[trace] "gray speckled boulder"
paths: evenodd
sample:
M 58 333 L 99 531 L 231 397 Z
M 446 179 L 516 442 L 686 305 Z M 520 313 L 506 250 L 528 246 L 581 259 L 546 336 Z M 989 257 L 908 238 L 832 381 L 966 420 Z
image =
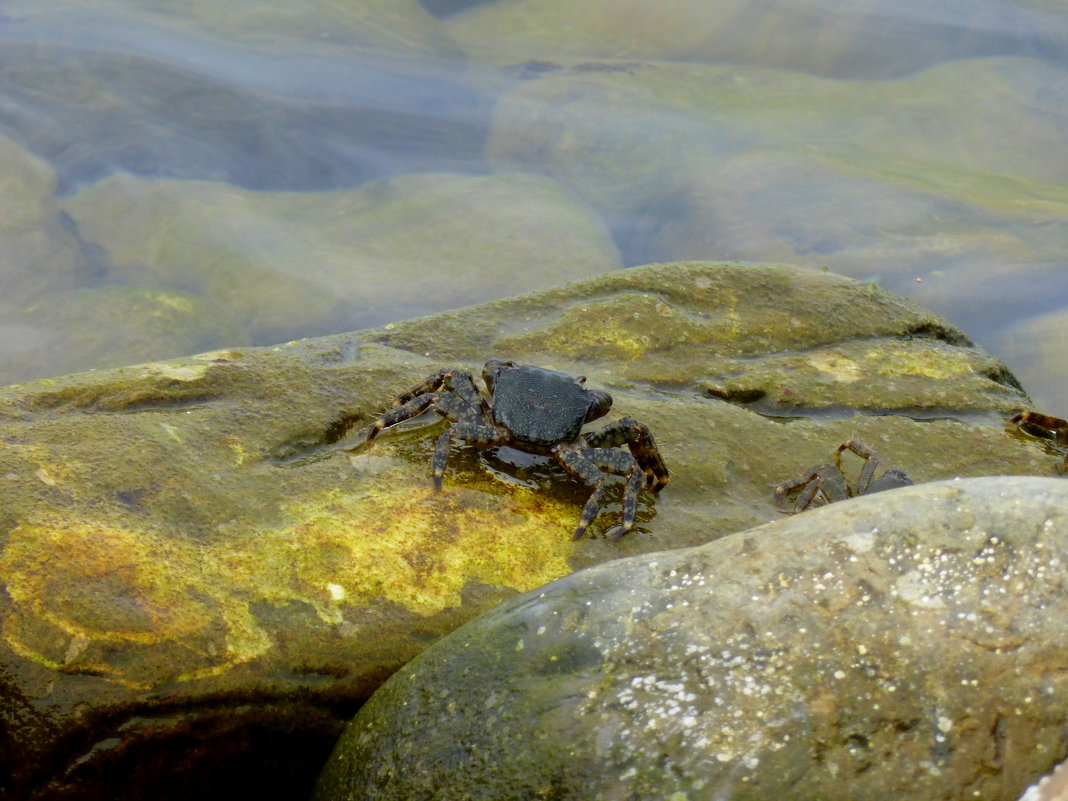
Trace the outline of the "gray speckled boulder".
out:
M 340 742 L 319 785 L 318 801 L 377 799 L 724 799 L 1011 799 L 1065 756 L 1068 727 L 1068 602 L 1063 575 L 1068 536 L 1068 483 L 1048 478 L 988 478 L 934 483 L 846 502 L 737 534 L 696 548 L 646 555 L 593 567 L 522 596 L 457 631 L 398 672 L 362 709 Z

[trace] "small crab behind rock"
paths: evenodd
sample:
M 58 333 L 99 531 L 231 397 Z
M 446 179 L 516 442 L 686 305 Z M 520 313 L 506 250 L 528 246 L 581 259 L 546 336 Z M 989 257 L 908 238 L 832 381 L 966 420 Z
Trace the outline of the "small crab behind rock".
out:
M 1015 426 L 1021 431 L 1029 435 L 1051 440 L 1059 445 L 1068 446 L 1068 421 L 1058 418 L 1031 411 L 1026 411 L 1009 418 L 1008 423 Z M 1068 452 L 1064 457 L 1064 470 L 1068 473 Z
M 382 429 L 412 418 L 431 408 L 450 423 L 438 438 L 432 463 L 434 487 L 440 489 L 451 445 L 459 441 L 479 447 L 507 446 L 531 454 L 552 456 L 567 472 L 594 488 L 582 511 L 573 539 L 580 539 L 597 516 L 607 490 L 609 474 L 623 476 L 622 523 L 608 531 L 608 539 L 618 539 L 635 525 L 638 495 L 642 488 L 657 494 L 667 483 L 669 474 L 648 427 L 626 416 L 594 432 L 581 434 L 582 425 L 606 415 L 613 401 L 606 391 L 584 388 L 585 378 L 493 358 L 485 363 L 482 375 L 489 396 L 488 400 L 479 390 L 470 371 L 445 369 L 437 372 L 396 398 L 392 409 L 377 420 L 366 437 L 368 447 Z M 615 450 L 625 444 L 630 452 Z
M 774 494 L 776 505 L 785 512 L 792 513 L 803 511 L 821 499 L 823 503 L 830 503 L 858 496 L 911 485 L 912 481 L 903 470 L 895 467 L 888 469 L 879 478 L 872 480 L 878 465 L 878 456 L 874 449 L 857 440 L 851 439 L 836 448 L 834 464 L 822 463 L 777 487 Z M 841 463 L 842 454 L 847 449 L 863 459 L 865 463 L 855 485 L 850 485 L 842 470 Z M 799 493 L 793 503 L 789 503 L 788 499 L 794 492 Z

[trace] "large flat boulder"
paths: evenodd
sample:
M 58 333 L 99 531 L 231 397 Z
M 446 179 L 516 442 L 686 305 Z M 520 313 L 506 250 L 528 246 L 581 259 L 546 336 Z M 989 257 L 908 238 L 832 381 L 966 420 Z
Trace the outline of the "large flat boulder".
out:
M 362 331 L 266 348 L 241 348 L 0 388 L 0 704 L 7 722 L 0 754 L 9 798 L 115 798 L 138 798 L 223 797 L 236 787 L 305 792 L 345 720 L 390 674 L 444 634 L 507 599 L 586 566 L 624 556 L 702 543 L 782 517 L 771 494 L 777 483 L 826 458 L 839 442 L 858 436 L 917 481 L 1004 473 L 1053 474 L 1060 460 L 1030 440 L 1006 435 L 1000 420 L 1028 404 L 1009 372 L 943 319 L 891 293 L 840 276 L 782 266 L 686 262 L 617 271 L 561 287 Z M 637 528 L 619 541 L 569 538 L 590 490 L 549 462 L 469 447 L 455 449 L 441 492 L 433 491 L 429 465 L 439 425 L 385 431 L 369 450 L 362 444 L 371 425 L 397 394 L 443 367 L 477 368 L 496 355 L 580 376 L 615 396 L 609 421 L 629 414 L 651 427 L 673 477 L 661 495 L 639 502 Z M 599 536 L 619 521 L 619 496 L 612 494 L 589 532 Z

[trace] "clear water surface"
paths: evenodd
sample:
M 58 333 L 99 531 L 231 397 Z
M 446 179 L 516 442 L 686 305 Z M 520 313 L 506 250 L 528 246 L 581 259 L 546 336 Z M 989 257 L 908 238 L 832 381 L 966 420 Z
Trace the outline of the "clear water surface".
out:
M 495 3 L 400 0 L 174 3 L 167 0 L 10 0 L 0 10 L 0 382 L 339 331 L 524 291 L 620 266 L 680 259 L 779 261 L 832 270 L 888 286 L 941 312 L 1010 365 L 1043 411 L 1068 417 L 1068 372 L 1062 350 L 1068 328 L 1068 6 L 1055 0 L 672 0 L 505 0 Z

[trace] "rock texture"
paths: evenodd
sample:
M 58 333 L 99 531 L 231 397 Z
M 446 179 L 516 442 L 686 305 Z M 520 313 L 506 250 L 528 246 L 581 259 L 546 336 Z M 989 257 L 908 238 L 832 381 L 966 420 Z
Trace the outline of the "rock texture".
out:
M 408 799 L 647 798 L 670 799 L 1015 799 L 1023 787 L 1064 758 L 1066 748 L 1068 600 L 1063 575 L 1068 536 L 1068 483 L 1053 479 L 991 478 L 934 483 L 856 499 L 733 535 L 700 547 L 621 560 L 585 570 L 509 602 L 447 637 L 397 673 L 356 716 L 329 762 L 317 795 L 319 801 Z
M 1028 404 L 1008 371 L 942 319 L 890 293 L 839 276 L 780 266 L 692 263 L 619 271 L 550 290 L 378 328 L 269 348 L 247 347 L 0 388 L 0 764 L 0 784 L 11 799 L 224 797 L 232 787 L 301 794 L 351 711 L 391 673 L 441 636 L 506 599 L 591 564 L 632 554 L 695 545 L 782 517 L 771 501 L 774 485 L 827 457 L 839 442 L 857 435 L 917 481 L 996 473 L 1054 474 L 1061 460 L 1030 439 L 1006 435 L 1000 420 Z M 438 426 L 383 433 L 370 451 L 361 444 L 372 422 L 398 393 L 442 367 L 477 367 L 494 355 L 585 376 L 616 399 L 609 420 L 629 414 L 651 427 L 673 476 L 665 491 L 639 504 L 639 527 L 619 541 L 569 539 L 589 490 L 550 465 L 472 449 L 456 449 L 440 493 L 433 492 L 429 464 Z M 601 534 L 619 519 L 619 497 L 611 495 L 591 532 Z

